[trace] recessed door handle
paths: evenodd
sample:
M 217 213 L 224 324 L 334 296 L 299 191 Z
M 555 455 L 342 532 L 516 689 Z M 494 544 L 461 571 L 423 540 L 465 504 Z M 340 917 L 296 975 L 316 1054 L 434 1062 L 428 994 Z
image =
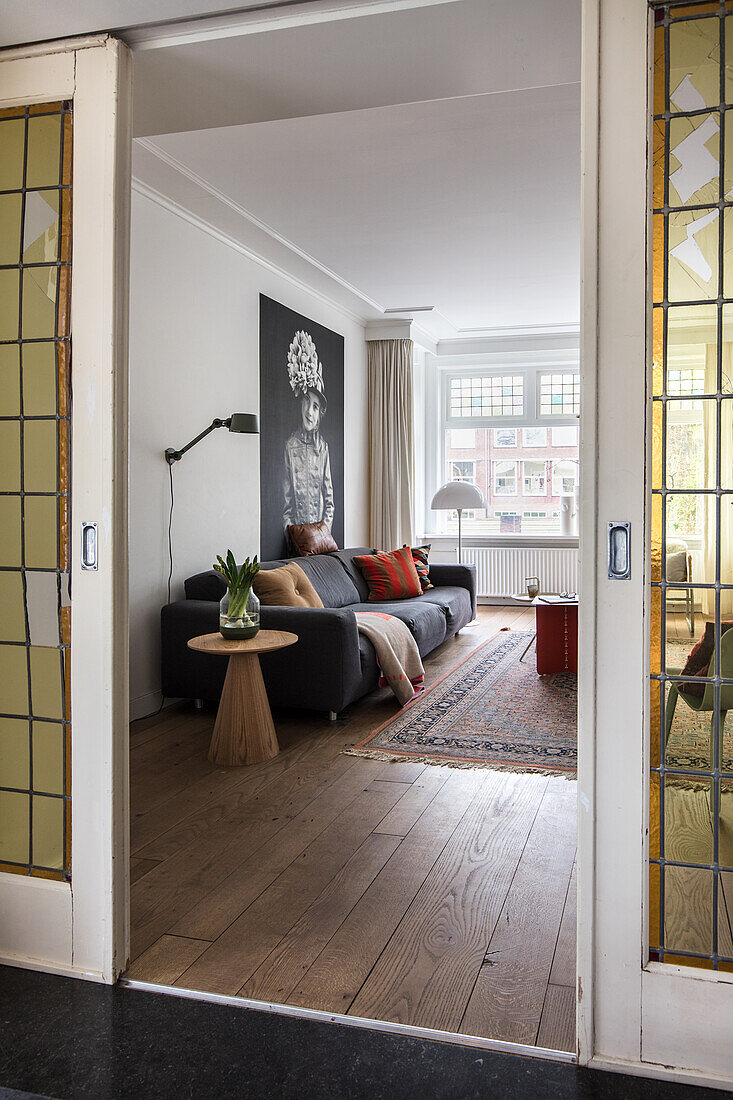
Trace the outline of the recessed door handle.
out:
M 631 573 L 630 544 L 630 522 L 624 521 L 608 521 L 608 579 L 619 580 L 630 579 Z
M 82 522 L 81 527 L 81 566 L 82 570 L 96 570 L 98 566 L 97 543 L 97 524 L 94 522 Z

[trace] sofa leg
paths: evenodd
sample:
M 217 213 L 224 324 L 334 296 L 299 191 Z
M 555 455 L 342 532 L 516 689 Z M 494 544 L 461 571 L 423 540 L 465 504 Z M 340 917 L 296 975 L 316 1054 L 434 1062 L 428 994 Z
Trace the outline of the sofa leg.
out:
M 329 714 L 329 722 L 333 722 L 337 721 L 338 717 L 338 713 L 330 709 Z
M 203 710 L 204 704 L 204 700 L 201 698 L 195 698 L 193 702 L 194 702 L 194 709 L 198 711 Z

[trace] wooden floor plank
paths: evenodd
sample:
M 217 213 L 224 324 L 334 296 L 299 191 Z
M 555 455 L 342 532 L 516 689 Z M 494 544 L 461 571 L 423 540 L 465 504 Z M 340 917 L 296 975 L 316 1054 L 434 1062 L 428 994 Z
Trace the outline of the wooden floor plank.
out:
M 179 982 L 188 987 L 226 994 L 235 994 L 362 844 L 396 801 L 399 792 L 373 791 L 366 789 L 324 830 L 233 923 L 183 976 Z
M 411 784 L 392 810 L 377 827 L 376 832 L 400 836 L 406 836 L 424 811 L 447 781 L 451 769 L 444 767 L 431 767 L 425 769 L 419 777 Z
M 317 958 L 288 1000 L 291 1004 L 337 1012 L 346 1012 L 461 820 L 478 791 L 486 781 L 486 772 L 452 770 L 452 774 L 426 809 L 385 867 Z
M 415 763 L 407 761 L 393 761 L 385 764 L 377 779 L 384 781 L 406 783 L 412 784 L 425 770 L 427 765 L 420 763 Z
M 554 985 L 575 986 L 576 972 L 576 934 L 577 912 L 577 864 L 574 864 L 571 875 L 553 959 L 549 982 Z
M 576 1048 L 575 1036 L 576 1032 L 576 1023 L 575 1019 L 576 1005 L 574 987 L 551 985 L 547 987 L 537 1040 L 537 1046 L 550 1050 L 575 1052 Z
M 158 865 L 158 861 L 149 859 L 139 859 L 131 856 L 130 863 L 130 884 L 132 884 L 142 877 L 151 870 Z
M 370 765 L 369 770 L 357 765 L 342 779 L 328 787 L 289 823 L 258 848 L 214 889 L 210 891 L 175 923 L 172 930 L 179 934 L 186 934 L 213 940 L 220 936 L 253 901 L 295 860 L 300 857 L 311 842 L 340 815 L 357 796 L 370 786 L 370 774 L 376 774 L 378 762 L 364 761 Z M 392 788 L 387 787 L 388 798 L 395 797 L 390 792 Z
M 325 806 L 320 803 L 320 814 L 330 820 L 331 811 L 340 812 L 345 802 L 352 798 L 351 783 L 362 783 L 363 770 L 355 772 L 350 783 L 340 785 L 336 782 L 354 769 L 354 760 L 341 755 L 318 771 L 308 784 L 298 783 L 298 776 L 288 778 L 287 772 L 281 777 L 282 785 L 271 788 L 272 800 L 245 805 L 236 815 L 210 831 L 205 837 L 166 860 L 132 887 L 131 895 L 136 917 L 131 934 L 131 956 L 135 958 L 160 935 L 160 930 L 168 930 L 248 859 L 326 791 L 329 795 Z M 325 827 L 314 809 L 318 829 Z
M 142 980 L 155 984 L 172 985 L 180 976 L 202 953 L 209 946 L 209 942 L 184 938 L 165 934 L 153 943 L 126 972 L 126 978 Z
M 239 991 L 239 995 L 283 1004 L 325 945 L 343 922 L 400 843 L 400 837 L 373 832 L 295 924 Z
M 489 930 L 494 927 L 547 783 L 547 778 L 489 772 L 485 783 L 425 881 L 406 914 L 350 1008 L 350 1014 L 454 1031 L 458 1029 L 470 990 L 485 954 Z
M 484 963 L 477 972 L 476 982 L 460 1026 L 461 1033 L 494 1038 L 501 1034 L 503 1040 L 532 1045 L 536 1042 L 544 1000 L 576 850 L 576 835 L 573 817 L 576 795 L 575 782 L 554 778 L 545 793 L 494 931 L 488 943 Z

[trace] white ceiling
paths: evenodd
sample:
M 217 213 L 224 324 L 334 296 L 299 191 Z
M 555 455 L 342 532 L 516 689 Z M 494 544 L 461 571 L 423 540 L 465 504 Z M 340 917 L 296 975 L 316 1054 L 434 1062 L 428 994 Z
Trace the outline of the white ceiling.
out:
M 153 144 L 384 308 L 434 305 L 458 330 L 577 323 L 579 310 L 579 85 L 566 83 L 555 87 L 354 111 L 158 137 Z

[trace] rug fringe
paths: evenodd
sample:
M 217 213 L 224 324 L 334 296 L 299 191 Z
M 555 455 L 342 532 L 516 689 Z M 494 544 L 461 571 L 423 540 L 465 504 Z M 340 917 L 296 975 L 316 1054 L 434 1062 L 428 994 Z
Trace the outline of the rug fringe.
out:
M 505 765 L 494 762 L 442 760 L 430 755 L 396 755 L 392 752 L 382 750 L 349 748 L 341 750 L 342 754 L 390 763 L 418 763 L 432 766 L 471 770 L 482 770 L 527 775 L 537 775 L 553 777 L 560 777 L 570 780 L 575 780 L 577 776 L 576 770 L 558 770 L 524 767 L 516 765 Z

